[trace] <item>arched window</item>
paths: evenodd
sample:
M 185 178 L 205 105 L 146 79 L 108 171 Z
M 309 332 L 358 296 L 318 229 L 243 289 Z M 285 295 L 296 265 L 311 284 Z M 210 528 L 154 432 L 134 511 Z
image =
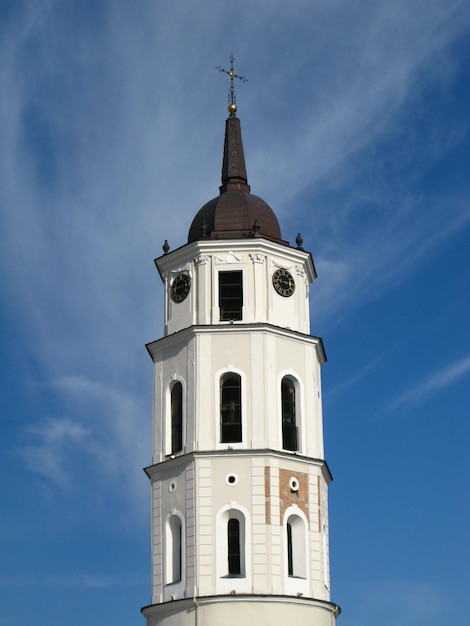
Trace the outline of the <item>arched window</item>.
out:
M 240 523 L 238 519 L 234 518 L 229 518 L 227 526 L 227 542 L 228 564 L 228 575 L 241 575 L 241 557 L 240 534 Z
M 223 443 L 234 443 L 242 441 L 241 403 L 241 376 L 235 373 L 230 372 L 223 375 L 220 380 L 220 441 Z
M 298 451 L 298 430 L 296 422 L 296 389 L 293 381 L 290 377 L 284 376 L 281 382 L 281 400 L 282 422 L 282 447 L 287 450 L 294 451 Z
M 293 514 L 288 517 L 286 524 L 287 565 L 287 572 L 289 577 L 302 578 L 306 578 L 306 567 L 307 563 L 306 558 L 306 532 L 304 520 L 300 516 Z
M 226 577 L 245 577 L 245 517 L 241 511 L 237 509 L 228 509 L 222 517 L 222 521 L 225 525 L 225 534 L 226 538 L 225 549 L 225 566 L 223 564 L 222 575 Z
M 183 388 L 181 382 L 177 381 L 171 386 L 171 454 L 174 454 L 182 450 L 183 446 Z
M 173 584 L 181 581 L 182 569 L 182 523 L 179 515 L 173 514 L 168 518 L 166 526 L 165 575 L 165 584 Z
M 214 540 L 216 551 L 215 558 L 216 572 L 216 587 L 217 593 L 228 594 L 233 592 L 240 593 L 249 593 L 252 589 L 251 553 L 252 547 L 251 543 L 250 520 L 250 513 L 238 505 L 230 503 L 218 511 L 216 518 L 216 528 Z
M 290 522 L 287 522 L 286 526 L 287 534 L 287 550 L 288 572 L 288 576 L 293 576 L 294 569 L 293 564 L 293 556 L 292 533 L 292 526 Z

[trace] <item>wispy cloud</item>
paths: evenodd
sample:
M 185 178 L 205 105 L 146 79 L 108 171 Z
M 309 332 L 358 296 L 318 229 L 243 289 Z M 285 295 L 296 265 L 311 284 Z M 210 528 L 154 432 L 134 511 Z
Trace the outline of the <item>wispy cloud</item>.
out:
M 349 377 L 345 380 L 336 385 L 331 387 L 328 392 L 329 394 L 333 394 L 341 392 L 346 389 L 354 385 L 364 379 L 368 374 L 372 370 L 383 360 L 384 356 L 382 355 L 372 360 L 365 366 L 356 371 Z
M 431 625 L 436 626 L 447 622 L 449 612 L 451 609 L 448 590 L 444 589 L 434 582 L 423 580 L 404 580 L 378 580 L 363 582 L 356 581 L 351 586 L 351 590 L 355 598 L 354 606 L 357 607 L 354 615 L 346 613 L 340 617 L 346 626 L 358 626 L 362 623 L 379 623 L 383 626 L 427 626 Z M 365 609 L 360 612 L 361 605 Z
M 126 499 L 143 505 L 146 494 L 145 483 L 139 470 L 152 453 L 147 446 L 151 422 L 131 394 L 83 376 L 57 378 L 50 386 L 50 390 L 61 396 L 61 404 L 68 413 L 68 417 L 39 419 L 35 425 L 26 427 L 26 437 L 34 441 L 21 449 L 20 453 L 30 470 L 45 478 L 60 488 L 75 491 L 90 470 L 95 477 L 92 490 L 103 495 L 115 480 L 119 480 L 121 496 Z
M 146 583 L 140 575 L 134 574 L 128 572 L 108 574 L 104 573 L 79 573 L 62 572 L 39 577 L 25 576 L 0 576 L 0 587 L 9 587 L 30 588 L 39 587 L 74 588 L 81 589 L 85 588 L 98 589 L 140 586 Z
M 149 455 L 151 366 L 141 346 L 162 333 L 162 289 L 151 262 L 167 237 L 173 248 L 184 243 L 192 217 L 202 204 L 218 192 L 225 109 L 223 82 L 214 67 L 231 47 L 250 81 L 239 100 L 251 190 L 271 203 L 290 239 L 301 229 L 306 249 L 312 249 L 320 277 L 312 291 L 313 323 L 345 319 L 344 310 L 356 307 L 410 275 L 419 264 L 435 255 L 470 219 L 460 188 L 445 197 L 426 192 L 417 194 L 411 183 L 460 142 L 462 130 L 450 116 L 430 124 L 459 68 L 453 47 L 467 27 L 465 0 L 432 0 L 350 3 L 269 2 L 259 14 L 253 13 L 252 2 L 240 0 L 236 24 L 221 4 L 185 2 L 177 17 L 172 3 L 142 3 L 137 13 L 129 3 L 100 3 L 99 20 L 89 10 L 64 11 L 61 2 L 21 3 L 13 19 L 0 29 L 0 203 L 2 210 L 0 257 L 2 285 L 14 318 L 18 316 L 28 352 L 35 360 L 38 380 L 57 380 L 51 388 L 65 401 L 58 415 L 37 415 L 22 453 L 29 467 L 56 485 L 70 485 L 76 470 L 70 458 L 85 457 L 93 468 L 123 478 L 126 493 L 146 494 L 140 468 Z M 433 131 L 415 138 L 412 130 L 417 110 Z M 373 154 L 381 140 L 394 145 L 377 160 Z M 432 101 L 426 91 L 434 85 Z M 174 40 L 186 43 L 176 50 Z
M 52 375 L 65 371 L 90 371 L 89 345 L 97 345 L 92 366 L 108 369 L 111 350 L 128 349 L 127 360 L 137 357 L 130 347 L 151 339 L 161 326 L 158 283 L 152 281 L 151 259 L 159 253 L 163 239 L 169 237 L 172 248 L 184 242 L 191 219 L 201 203 L 217 193 L 223 124 L 213 124 L 222 107 L 214 109 L 214 94 L 223 89 L 214 67 L 227 45 L 226 36 L 207 42 L 206 32 L 225 33 L 226 13 L 207 9 L 202 29 L 200 8 L 187 3 L 178 25 L 181 41 L 189 41 L 199 53 L 183 60 L 166 55 L 170 34 L 160 27 L 174 19 L 173 10 L 163 5 L 144 5 L 147 28 L 135 28 L 135 16 L 123 4 L 108 6 L 109 20 L 72 24 L 63 15 L 60 30 L 48 28 L 60 4 L 52 1 L 40 9 L 24 8 L 24 17 L 3 34 L 0 55 L 4 60 L 0 89 L 2 120 L 0 201 L 4 208 L 2 266 L 13 296 L 25 314 L 25 331 L 35 338 L 31 346 Z M 364 3 L 362 10 L 345 2 L 338 22 L 338 11 L 303 2 L 301 12 L 280 2 L 269 3 L 258 17 L 248 2 L 238 5 L 240 22 L 260 41 L 255 58 L 238 57 L 254 73 L 240 105 L 250 178 L 255 193 L 276 200 L 272 207 L 303 233 L 307 247 L 313 247 L 321 278 L 318 284 L 318 317 L 339 316 L 345 305 L 352 306 L 393 283 L 395 277 L 450 238 L 470 216 L 451 199 L 394 197 L 377 176 L 352 192 L 350 182 L 366 159 L 361 151 L 384 136 L 394 136 L 408 107 L 418 106 L 424 118 L 433 107 L 421 98 L 430 80 L 444 86 L 452 81 L 455 63 L 450 48 L 466 26 L 458 16 L 466 3 L 431 0 L 424 2 Z M 297 200 L 299 193 L 327 183 L 334 187 L 343 183 L 348 192 L 338 205 L 315 206 L 307 219 Z M 400 154 L 410 168 L 425 168 L 448 147 L 444 141 L 433 141 L 440 151 L 427 149 L 410 135 L 405 138 L 406 154 Z M 378 220 L 356 222 L 362 201 L 372 200 L 389 226 L 378 233 Z M 286 36 L 285 19 L 298 30 L 297 44 L 280 46 L 278 56 L 262 42 Z M 273 133 L 273 116 L 279 110 L 283 117 Z M 334 24 L 336 46 L 326 27 Z M 193 89 L 195 75 L 205 88 Z M 456 136 L 449 127 L 442 130 L 445 137 Z M 231 23 L 229 29 L 237 39 L 237 26 Z M 419 220 L 410 230 L 410 215 Z M 197 114 L 198 124 L 186 123 Z M 25 49 L 38 53 L 25 56 Z
M 389 203 L 382 202 L 373 219 L 387 220 L 386 226 L 376 223 L 377 228 L 351 240 L 352 232 L 340 234 L 332 250 L 317 256 L 316 264 L 320 278 L 313 288 L 314 319 L 323 322 L 327 317 L 331 322 L 340 320 L 346 310 L 362 306 L 385 291 L 408 280 L 455 236 L 470 225 L 470 207 L 458 198 L 414 198 L 410 197 L 398 199 L 399 205 L 392 209 Z M 345 230 L 348 223 L 346 219 Z
M 69 483 L 65 463 L 71 449 L 75 446 L 85 444 L 89 433 L 87 429 L 67 418 L 62 419 L 50 418 L 42 421 L 37 425 L 26 429 L 38 443 L 27 446 L 20 450 L 20 455 L 30 469 L 60 486 L 65 486 Z
M 69 574 L 57 574 L 46 577 L 45 584 L 50 586 L 61 587 L 91 588 L 96 589 L 113 588 L 137 586 L 143 585 L 146 581 L 139 576 L 128 572 L 120 574 L 87 573 Z
M 470 356 L 459 360 L 446 366 L 426 379 L 420 382 L 397 397 L 390 405 L 390 410 L 395 410 L 406 404 L 424 402 L 430 397 L 449 387 L 470 372 Z

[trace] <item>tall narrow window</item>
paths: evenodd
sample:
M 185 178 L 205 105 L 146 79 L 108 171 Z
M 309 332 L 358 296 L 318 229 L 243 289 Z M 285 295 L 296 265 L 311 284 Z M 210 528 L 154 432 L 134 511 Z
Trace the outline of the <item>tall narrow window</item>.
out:
M 234 589 L 238 593 L 243 591 L 248 593 L 252 587 L 250 562 L 251 550 L 250 532 L 249 523 L 249 515 L 247 511 L 243 511 L 239 508 L 224 508 L 217 513 L 216 520 L 216 530 L 214 539 L 216 552 L 217 593 L 231 593 Z
M 292 533 L 292 527 L 290 522 L 287 522 L 286 528 L 287 530 L 287 549 L 288 571 L 288 576 L 294 576 L 293 556 Z
M 306 578 L 306 530 L 304 521 L 299 515 L 290 515 L 287 520 L 286 527 L 287 559 L 287 568 L 289 577 L 302 578 Z
M 182 450 L 183 446 L 183 410 L 182 406 L 183 402 L 183 390 L 181 382 L 177 381 L 173 385 L 171 389 L 171 453 L 174 454 Z
M 166 584 L 173 584 L 181 581 L 182 551 L 182 527 L 181 520 L 178 515 L 171 515 L 167 522 L 166 537 L 166 565 L 165 578 Z
M 243 293 L 242 270 L 228 272 L 226 271 L 219 272 L 219 296 L 220 320 L 242 320 Z
M 227 542 L 228 564 L 228 575 L 241 575 L 241 561 L 240 538 L 240 523 L 238 519 L 232 518 L 228 520 L 227 529 Z
M 238 374 L 230 372 L 222 376 L 220 383 L 220 441 L 223 443 L 234 443 L 242 441 L 241 404 L 241 378 Z
M 298 450 L 298 430 L 296 424 L 296 407 L 295 386 L 293 381 L 287 377 L 283 377 L 281 384 L 282 423 L 282 445 L 284 449 L 294 451 Z

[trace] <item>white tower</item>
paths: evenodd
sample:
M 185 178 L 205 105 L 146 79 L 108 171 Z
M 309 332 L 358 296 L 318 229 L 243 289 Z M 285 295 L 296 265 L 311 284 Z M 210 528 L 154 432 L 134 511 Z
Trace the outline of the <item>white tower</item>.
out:
M 316 276 L 311 254 L 303 250 L 300 236 L 295 249 L 282 239 L 277 217 L 263 200 L 249 193 L 239 119 L 233 104 L 226 125 L 220 194 L 201 208 L 191 224 L 187 244 L 171 252 L 166 244 L 163 255 L 155 261 L 165 287 L 165 336 L 147 346 L 154 363 L 154 428 L 152 465 L 145 470 L 151 481 L 152 507 L 152 604 L 142 610 L 149 626 L 218 626 L 308 624 L 314 626 L 332 626 L 341 609 L 330 601 L 327 491 L 331 476 L 324 458 L 320 369 L 326 358 L 321 339 L 310 335 L 309 286 Z

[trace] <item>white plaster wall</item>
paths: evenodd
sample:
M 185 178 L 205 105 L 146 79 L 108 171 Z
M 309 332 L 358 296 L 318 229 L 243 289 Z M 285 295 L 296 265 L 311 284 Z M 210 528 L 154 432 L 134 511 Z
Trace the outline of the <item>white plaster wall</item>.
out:
M 299 593 L 322 600 L 329 600 L 328 542 L 327 487 L 321 462 L 315 464 L 307 459 L 269 454 L 251 454 L 233 451 L 193 457 L 188 455 L 154 466 L 152 476 L 152 542 L 153 602 L 167 601 L 172 597 L 177 599 L 218 594 L 241 593 L 295 595 Z M 308 538 L 307 542 L 309 571 L 305 581 L 287 578 L 285 531 L 281 510 L 279 473 L 282 469 L 293 476 L 308 475 L 308 498 L 302 497 L 308 501 Z M 226 541 L 226 525 L 217 522 L 221 512 L 229 509 L 242 510 L 246 520 L 246 571 L 244 578 L 224 577 L 220 574 L 224 566 L 223 546 Z M 185 548 L 182 579 L 180 583 L 169 585 L 164 584 L 164 523 L 168 516 L 176 511 L 184 517 L 184 544 Z M 230 474 L 237 478 L 233 485 L 228 480 Z
M 191 542 L 191 529 L 194 524 L 194 505 L 192 473 L 192 468 L 189 460 L 184 463 L 161 464 L 152 477 L 152 492 L 153 496 L 152 517 L 152 570 L 153 574 L 152 597 L 154 602 L 169 600 L 171 596 L 179 598 L 185 597 L 185 589 L 194 577 L 194 542 Z M 181 582 L 169 585 L 165 584 L 165 574 L 164 569 L 165 557 L 165 522 L 171 514 L 176 514 L 184 520 L 183 528 L 184 564 L 183 562 Z M 188 572 L 188 565 L 192 568 Z
M 198 459 L 195 469 L 197 488 L 196 531 L 197 568 L 196 571 L 196 593 L 199 595 L 210 595 L 214 593 L 215 551 L 215 512 L 213 504 L 212 483 L 212 477 L 213 473 L 212 460 L 209 458 Z
M 184 391 L 184 451 L 226 449 L 229 445 L 220 443 L 219 380 L 223 372 L 234 371 L 242 377 L 242 443 L 229 444 L 231 448 L 259 449 L 265 448 L 282 449 L 281 406 L 281 380 L 284 375 L 292 376 L 299 382 L 298 419 L 301 446 L 298 453 L 315 458 L 323 458 L 323 436 L 320 385 L 320 359 L 322 353 L 317 339 L 263 326 L 237 327 L 225 327 L 188 329 L 151 345 L 154 362 L 154 462 L 161 462 L 169 454 L 169 388 L 172 381 L 182 380 Z
M 308 461 L 291 460 L 262 455 L 254 457 L 248 454 L 230 453 L 220 453 L 216 456 L 197 458 L 194 463 L 196 480 L 197 505 L 195 510 L 196 550 L 196 569 L 195 586 L 197 595 L 211 595 L 217 593 L 275 593 L 284 594 L 301 592 L 306 596 L 329 600 L 329 592 L 323 585 L 323 548 L 319 523 L 319 501 L 317 485 L 322 473 L 322 466 L 309 467 Z M 279 486 L 279 469 L 285 469 L 294 476 L 299 473 L 309 474 L 309 515 L 307 548 L 309 552 L 308 559 L 311 568 L 305 581 L 287 580 L 287 572 L 284 531 L 280 511 Z M 230 508 L 242 511 L 246 519 L 246 570 L 244 578 L 223 577 L 224 564 L 223 546 L 226 541 L 226 526 L 218 521 L 222 513 Z M 269 482 L 269 499 L 265 486 L 265 468 L 268 468 Z M 236 476 L 236 484 L 230 484 L 227 480 L 229 475 Z M 269 520 L 266 515 L 268 506 Z
M 265 448 L 282 449 L 281 394 L 281 380 L 284 375 L 290 375 L 299 381 L 298 418 L 301 446 L 298 452 L 315 458 L 322 458 L 323 452 L 321 417 L 321 399 L 318 392 L 319 382 L 319 362 L 316 342 L 274 333 L 267 329 L 227 329 L 214 333 L 197 333 L 195 356 L 195 370 L 197 374 L 197 385 L 195 393 L 195 435 L 199 450 L 238 448 L 260 449 Z M 219 381 L 222 374 L 228 371 L 238 372 L 242 379 L 242 426 L 243 442 L 221 445 L 219 431 L 220 418 L 219 411 Z
M 283 598 L 255 598 L 231 597 L 229 598 L 200 598 L 194 604 L 187 601 L 181 603 L 175 602 L 164 605 L 147 607 L 142 611 L 147 618 L 147 626 L 213 626 L 222 624 L 226 626 L 254 625 L 267 626 L 284 626 L 288 624 L 301 624 L 319 626 L 334 626 L 337 612 L 337 607 L 333 605 L 301 599 Z
M 310 332 L 309 285 L 316 277 L 310 253 L 274 243 L 260 238 L 251 240 L 207 241 L 195 242 L 159 258 L 156 262 L 164 282 L 165 298 L 165 336 L 193 325 L 226 324 L 220 321 L 218 298 L 218 271 L 242 270 L 243 274 L 244 293 L 243 321 L 234 323 L 267 323 L 305 333 Z M 296 285 L 293 296 L 283 297 L 276 293 L 272 284 L 272 275 L 279 268 L 288 269 L 294 278 Z M 190 275 L 192 285 L 189 295 L 183 302 L 174 303 L 169 296 L 172 280 L 182 271 Z
M 175 598 L 175 602 L 147 608 L 148 625 L 217 624 L 256 623 L 262 614 L 264 623 L 277 625 L 295 619 L 321 626 L 335 622 L 329 605 L 285 598 L 250 602 L 239 599 L 233 604 L 223 601 L 182 609 L 181 598 L 212 596 L 216 594 L 302 594 L 325 601 L 329 599 L 327 491 L 328 471 L 323 468 L 323 439 L 320 368 L 325 358 L 320 340 L 309 335 L 309 286 L 316 276 L 310 254 L 260 239 L 229 241 L 203 241 L 185 246 L 156 260 L 165 285 L 165 338 L 148 345 L 154 364 L 154 466 L 148 470 L 152 481 L 152 602 L 159 603 Z M 308 473 L 308 576 L 297 584 L 287 579 L 286 548 L 280 498 L 280 473 L 284 471 Z M 221 578 L 220 547 L 226 540 L 217 517 L 232 507 L 243 512 L 246 519 L 246 576 Z M 219 434 L 219 378 L 225 371 L 235 371 L 242 377 L 242 443 L 221 444 Z M 164 585 L 164 521 L 173 510 L 184 515 L 184 573 L 180 584 Z M 237 323 L 220 322 L 218 304 L 218 271 L 241 269 L 244 277 L 243 321 Z M 287 374 L 298 381 L 298 416 L 301 446 L 297 454 L 282 450 L 281 406 L 281 378 Z M 174 458 L 169 456 L 169 386 L 172 380 L 182 380 L 184 392 L 184 447 Z M 278 295 L 272 287 L 272 273 L 281 267 L 290 270 L 296 281 L 295 293 L 288 299 Z M 169 296 L 170 283 L 181 270 L 191 275 L 191 291 L 183 303 L 173 303 Z M 227 474 L 236 474 L 237 484 L 227 485 Z M 266 490 L 266 475 L 269 483 L 269 499 Z

